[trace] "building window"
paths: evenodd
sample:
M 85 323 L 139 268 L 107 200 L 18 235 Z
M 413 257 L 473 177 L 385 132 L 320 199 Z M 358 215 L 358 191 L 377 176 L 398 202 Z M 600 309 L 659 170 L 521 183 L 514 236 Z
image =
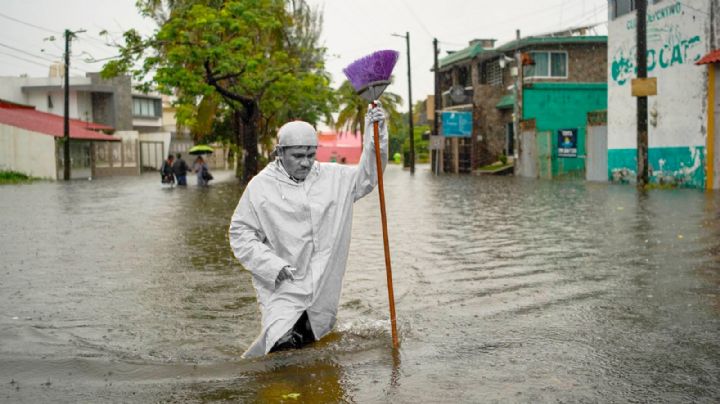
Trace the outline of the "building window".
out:
M 502 69 L 501 69 L 497 60 L 494 60 L 489 62 L 485 65 L 487 69 L 486 79 L 488 85 L 498 86 L 502 86 L 503 82 Z
M 636 4 L 636 0 L 610 0 L 610 9 L 609 7 L 610 19 L 612 20 L 635 11 L 637 7 Z M 649 0 L 647 4 L 658 4 L 664 0 Z
M 471 78 L 469 72 L 469 67 L 461 67 L 458 74 L 459 80 L 459 84 L 464 87 L 470 86 L 472 85 Z
M 525 66 L 524 77 L 548 78 L 567 78 L 567 52 L 530 52 L 534 65 Z
M 133 114 L 135 117 L 139 117 L 156 118 L 161 116 L 161 109 L 160 100 L 156 99 L 146 98 L 133 98 Z
M 629 13 L 635 10 L 636 8 L 635 0 L 611 0 L 611 11 L 610 9 L 611 16 L 611 20 Z
M 446 89 L 452 86 L 452 76 L 450 71 L 446 71 L 448 72 L 444 72 L 440 73 L 441 89 Z

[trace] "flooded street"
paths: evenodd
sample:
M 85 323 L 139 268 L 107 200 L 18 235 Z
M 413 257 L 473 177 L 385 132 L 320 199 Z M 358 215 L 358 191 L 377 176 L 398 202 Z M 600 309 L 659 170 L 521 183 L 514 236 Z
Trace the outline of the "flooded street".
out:
M 160 189 L 158 175 L 0 187 L 0 402 L 397 402 L 719 402 L 720 392 L 720 195 L 685 189 L 653 191 L 641 196 L 633 187 L 569 181 L 524 180 L 516 177 L 434 176 L 422 165 L 414 177 L 396 166 L 388 166 L 385 181 L 396 300 L 401 346 L 399 353 L 391 350 L 381 228 L 376 190 L 355 205 L 352 245 L 335 332 L 307 349 L 248 360 L 239 358 L 259 332 L 260 320 L 250 275 L 240 267 L 229 248 L 227 229 L 241 192 L 228 171 L 215 173 L 217 181 L 207 188 L 196 188 L 194 178 L 186 189 Z

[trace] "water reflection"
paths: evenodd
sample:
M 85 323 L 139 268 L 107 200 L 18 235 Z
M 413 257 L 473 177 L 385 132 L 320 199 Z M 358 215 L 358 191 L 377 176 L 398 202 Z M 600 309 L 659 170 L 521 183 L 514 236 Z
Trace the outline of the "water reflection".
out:
M 338 364 L 331 362 L 314 362 L 312 363 L 276 365 L 257 373 L 246 374 L 234 381 L 221 383 L 207 383 L 192 385 L 189 390 L 191 395 L 185 398 L 196 399 L 203 402 L 216 401 L 247 402 L 267 403 L 274 402 L 336 403 L 347 402 L 355 402 L 341 384 L 343 377 L 342 369 Z
M 335 332 L 308 349 L 245 361 L 239 356 L 257 335 L 260 322 L 250 275 L 241 269 L 228 247 L 227 226 L 241 192 L 228 174 L 218 173 L 212 187 L 160 190 L 156 176 L 0 187 L 0 244 L 3 258 L 0 262 L 0 380 L 14 380 L 20 384 L 0 383 L 0 401 L 98 401 L 121 402 L 292 401 L 339 402 L 636 401 L 717 401 L 720 391 L 716 376 L 720 368 L 720 196 L 689 190 L 651 191 L 641 195 L 632 187 L 565 181 L 537 181 L 508 177 L 434 176 L 420 166 L 414 177 L 391 165 L 385 178 L 395 292 L 401 349 L 391 349 L 381 228 L 376 194 L 356 203 L 351 250 Z

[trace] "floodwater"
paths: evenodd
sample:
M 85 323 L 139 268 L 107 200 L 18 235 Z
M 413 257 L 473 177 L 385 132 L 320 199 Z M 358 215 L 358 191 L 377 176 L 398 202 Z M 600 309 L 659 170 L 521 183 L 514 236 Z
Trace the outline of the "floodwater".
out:
M 376 191 L 356 203 L 350 256 L 336 331 L 307 349 L 248 360 L 239 357 L 259 331 L 259 316 L 249 274 L 236 262 L 228 246 L 227 227 L 240 193 L 229 172 L 215 174 L 218 180 L 208 188 L 195 187 L 192 177 L 188 189 L 161 189 L 156 175 L 0 187 L 0 402 L 398 402 L 719 402 L 720 394 L 720 195 L 693 190 L 664 190 L 638 194 L 634 187 L 569 181 L 526 180 L 512 177 L 434 176 L 422 165 L 414 176 L 396 166 L 388 166 L 385 182 L 401 349 L 391 349 L 381 229 Z

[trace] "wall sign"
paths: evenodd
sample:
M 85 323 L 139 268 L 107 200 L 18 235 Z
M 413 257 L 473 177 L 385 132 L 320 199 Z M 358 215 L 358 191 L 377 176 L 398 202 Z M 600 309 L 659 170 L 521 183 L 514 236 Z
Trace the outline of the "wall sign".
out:
M 442 112 L 442 134 L 446 137 L 471 137 L 472 131 L 472 112 Z
M 572 129 L 561 129 L 557 131 L 558 137 L 558 157 L 563 158 L 577 158 L 577 133 L 579 131 L 575 128 Z

